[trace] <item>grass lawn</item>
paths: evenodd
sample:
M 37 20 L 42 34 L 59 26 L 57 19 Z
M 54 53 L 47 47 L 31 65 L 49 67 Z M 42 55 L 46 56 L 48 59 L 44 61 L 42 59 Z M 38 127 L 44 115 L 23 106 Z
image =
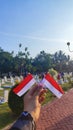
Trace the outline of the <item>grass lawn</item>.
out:
M 13 114 L 9 108 L 7 103 L 2 103 L 4 104 L 0 104 L 0 130 L 4 127 L 10 123 L 12 123 L 16 118 Z M 3 97 L 3 92 L 4 94 L 3 90 L 0 90 L 0 96 Z
M 0 97 L 3 97 L 3 90 L 0 90 Z
M 4 127 L 10 123 L 11 123 L 16 119 L 15 115 L 14 117 L 10 109 L 9 108 L 7 103 L 3 103 L 5 104 L 1 104 L 0 107 L 0 130 Z

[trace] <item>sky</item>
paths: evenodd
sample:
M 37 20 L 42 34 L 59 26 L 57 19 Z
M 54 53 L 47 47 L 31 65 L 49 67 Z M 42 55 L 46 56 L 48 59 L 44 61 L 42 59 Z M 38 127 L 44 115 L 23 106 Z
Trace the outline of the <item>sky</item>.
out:
M 73 60 L 73 53 L 69 52 L 67 44 L 67 42 L 70 42 L 70 46 L 71 52 L 73 49 L 73 0 L 0 0 L 0 46 L 3 50 L 11 52 L 12 51 L 14 51 L 15 55 L 19 50 L 19 44 L 21 43 L 22 45 L 21 50 L 24 51 L 24 48 L 27 46 L 30 53 L 31 57 L 35 57 L 38 54 L 43 50 L 47 53 L 53 54 L 57 51 L 62 50 L 65 54 L 70 55 Z

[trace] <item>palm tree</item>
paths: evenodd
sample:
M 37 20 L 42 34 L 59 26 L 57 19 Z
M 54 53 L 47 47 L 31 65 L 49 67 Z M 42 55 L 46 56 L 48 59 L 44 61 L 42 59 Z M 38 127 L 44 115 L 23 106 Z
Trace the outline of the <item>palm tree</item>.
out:
M 21 42 L 19 45 L 19 52 L 20 50 L 20 49 L 22 46 Z

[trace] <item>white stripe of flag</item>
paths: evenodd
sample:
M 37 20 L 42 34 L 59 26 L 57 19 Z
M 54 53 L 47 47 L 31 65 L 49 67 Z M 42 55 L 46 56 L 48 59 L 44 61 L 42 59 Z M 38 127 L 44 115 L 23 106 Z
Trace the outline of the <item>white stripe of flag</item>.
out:
M 32 75 L 30 74 L 28 74 L 27 77 L 25 77 L 23 81 L 15 88 L 14 87 L 13 92 L 19 96 L 21 96 L 29 90 L 36 82 Z
M 43 80 L 42 79 L 42 84 L 43 84 L 54 94 L 59 98 L 64 94 L 64 92 L 57 82 L 56 82 L 50 74 L 46 74 Z

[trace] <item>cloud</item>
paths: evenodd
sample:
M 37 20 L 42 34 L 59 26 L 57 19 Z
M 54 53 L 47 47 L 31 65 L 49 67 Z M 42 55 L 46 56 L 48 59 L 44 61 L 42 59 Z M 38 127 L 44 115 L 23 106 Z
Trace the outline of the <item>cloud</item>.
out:
M 65 39 L 60 38 L 62 39 L 56 38 L 47 38 L 43 37 L 31 36 L 23 35 L 17 34 L 13 34 L 12 32 L 12 34 L 4 32 L 0 32 L 0 34 L 4 35 L 10 37 L 8 36 L 13 37 L 17 37 L 29 39 L 42 41 L 53 42 L 64 43 L 62 42 L 67 43 L 69 41 Z

